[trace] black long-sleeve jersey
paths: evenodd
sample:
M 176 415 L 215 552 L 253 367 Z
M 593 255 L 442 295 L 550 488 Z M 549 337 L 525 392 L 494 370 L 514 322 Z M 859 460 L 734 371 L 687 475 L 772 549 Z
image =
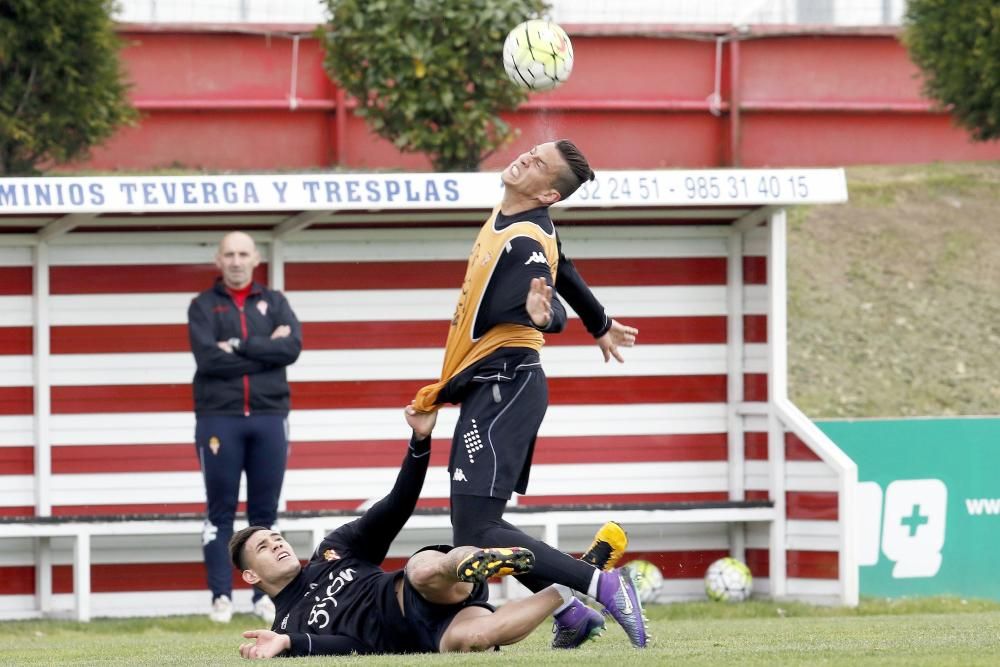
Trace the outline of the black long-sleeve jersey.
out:
M 403 575 L 402 571 L 386 572 L 379 567 L 392 543 L 415 508 L 428 467 L 430 438 L 419 442 L 412 440 L 392 491 L 366 511 L 363 516 L 334 530 L 322 541 L 298 576 L 275 596 L 276 615 L 273 631 L 289 635 L 291 642 L 290 656 L 343 654 L 404 653 L 427 650 L 418 643 L 399 607 L 395 593 L 395 582 Z
M 510 323 L 534 326 L 524 306 L 532 278 L 543 278 L 549 286 L 553 286 L 552 275 L 541 244 L 527 235 L 512 239 L 499 259 L 480 303 L 472 333 L 474 338 L 479 338 L 496 325 Z M 579 316 L 586 329 L 597 339 L 611 328 L 611 321 L 602 305 L 593 294 L 570 259 L 563 254 L 562 245 L 547 207 L 539 207 L 510 217 L 497 212 L 494 227 L 501 230 L 515 223 L 528 221 L 538 225 L 547 235 L 555 234 L 559 253 L 554 292 L 565 300 Z M 459 403 L 473 378 L 512 373 L 517 366 L 539 356 L 533 349 L 503 347 L 459 373 L 440 390 L 437 402 Z M 552 320 L 542 331 L 546 333 L 559 333 L 564 329 L 568 317 L 559 298 L 552 298 Z

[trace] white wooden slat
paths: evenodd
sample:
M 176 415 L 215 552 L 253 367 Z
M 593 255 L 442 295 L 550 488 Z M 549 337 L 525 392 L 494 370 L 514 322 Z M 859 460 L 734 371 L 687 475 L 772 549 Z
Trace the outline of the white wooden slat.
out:
M 450 289 L 350 290 L 291 291 L 286 296 L 302 322 L 400 321 L 447 321 L 452 316 L 458 292 Z M 87 325 L 187 324 L 187 310 L 194 293 L 55 295 L 51 297 L 53 326 Z M 639 286 L 635 287 L 597 287 L 592 291 L 618 320 L 634 317 L 726 315 L 725 286 Z M 25 326 L 31 324 L 31 298 L 26 296 L 0 297 L 0 326 Z M 766 314 L 766 292 L 762 286 L 753 285 L 745 288 L 748 314 Z M 577 316 L 569 309 L 571 318 Z
M 0 296 L 0 327 L 19 327 L 32 326 L 33 321 L 32 306 L 33 300 L 31 296 L 23 295 L 15 296 Z
M 29 247 L 0 246 L 0 266 L 14 266 L 29 267 L 33 265 L 32 249 Z
M 725 374 L 726 350 L 724 345 L 640 345 L 622 351 L 627 363 L 604 363 L 597 344 L 584 346 L 548 346 L 542 352 L 544 368 L 548 377 L 598 377 L 700 375 Z M 304 350 L 297 362 L 288 368 L 289 381 L 431 380 L 439 375 L 444 350 L 436 348 L 408 349 Z M 51 383 L 55 386 L 190 384 L 195 371 L 194 357 L 188 352 L 136 354 L 64 354 L 51 356 Z M 30 386 L 31 357 L 23 355 L 0 356 L 0 386 Z M 747 372 L 766 372 L 766 347 L 748 346 Z
M 121 234 L 112 239 L 105 239 L 105 243 L 89 245 L 55 243 L 51 245 L 51 266 L 96 266 L 100 267 L 138 265 L 198 265 L 213 266 L 218 241 L 223 235 L 219 234 L 217 239 L 211 242 L 195 243 L 156 243 L 155 250 L 150 251 L 148 241 L 144 244 L 142 237 L 133 237 L 133 243 L 122 242 Z M 257 241 L 257 248 L 263 257 L 267 257 L 268 244 Z
M 25 386 L 31 386 L 33 383 L 33 358 L 29 355 L 0 355 L 0 386 L 6 387 Z
M 619 494 L 625 488 L 630 493 L 661 493 L 726 490 L 725 462 L 690 462 L 670 463 L 651 462 L 647 463 L 622 463 L 533 465 L 529 489 L 531 496 L 586 494 Z M 124 473 L 58 474 L 52 476 L 51 493 L 53 505 L 195 503 L 204 501 L 204 487 L 200 472 L 161 472 L 157 473 Z M 378 499 L 389 491 L 398 473 L 397 468 L 341 468 L 337 469 L 293 469 L 286 472 L 284 494 L 287 501 L 308 500 Z M 449 495 L 450 481 L 445 467 L 431 467 L 422 495 L 426 498 L 443 498 Z M 19 497 L 19 494 L 0 491 L 0 499 Z M 240 491 L 240 500 L 246 499 L 244 485 Z
M 0 507 L 25 507 L 34 505 L 34 475 L 0 475 Z
M 463 229 L 395 229 L 310 231 L 289 240 L 286 252 L 286 262 L 445 260 L 463 260 L 467 258 L 478 231 L 474 228 Z M 678 227 L 634 226 L 595 227 L 589 226 L 561 226 L 556 222 L 567 256 L 574 259 L 609 258 L 725 257 L 725 238 L 729 230 L 722 226 Z
M 460 228 L 426 229 L 305 230 L 286 241 L 285 262 L 423 261 L 466 260 L 478 231 L 474 226 Z M 725 257 L 725 238 L 730 231 L 724 226 L 678 226 L 664 227 L 631 225 L 608 227 L 561 225 L 556 221 L 566 254 L 573 259 L 620 258 Z M 63 238 L 52 244 L 52 266 L 110 266 L 172 264 L 212 264 L 218 235 L 188 234 L 186 242 L 157 242 L 155 254 L 148 252 L 149 234 L 123 233 L 97 243 L 71 243 Z M 0 256 L 0 265 L 31 265 L 30 248 L 7 248 Z M 268 242 L 257 233 L 257 249 L 266 256 Z M 751 254 L 763 254 L 757 247 Z
M 576 406 L 568 405 L 550 406 L 540 431 L 541 436 L 594 436 L 717 433 L 725 431 L 725 404 L 641 404 Z M 193 441 L 195 420 L 193 412 L 168 412 L 164 413 L 129 413 L 53 415 L 51 426 L 52 445 L 176 444 Z M 292 441 L 361 440 L 405 440 L 409 436 L 399 407 L 391 409 L 291 410 L 289 421 Z M 450 437 L 459 411 L 449 407 L 441 411 L 436 430 Z M 0 417 L 0 433 L 5 433 L 4 420 L 25 420 L 29 426 L 23 444 L 30 444 L 30 417 Z
M 34 418 L 29 415 L 2 415 L 0 418 L 0 447 L 31 446 L 34 444 Z
M 839 491 L 839 486 L 837 476 L 830 466 L 822 462 L 804 461 L 791 461 L 786 464 L 786 481 L 785 486 L 787 491 Z M 748 489 L 769 489 L 768 461 L 746 461 L 746 483 Z

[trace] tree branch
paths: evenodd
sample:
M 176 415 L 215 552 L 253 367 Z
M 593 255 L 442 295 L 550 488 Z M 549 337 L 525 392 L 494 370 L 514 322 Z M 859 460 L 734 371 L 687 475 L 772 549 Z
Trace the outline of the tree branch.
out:
M 25 88 L 24 94 L 13 114 L 13 117 L 19 117 L 32 91 L 34 79 L 37 71 L 37 64 L 33 63 Z

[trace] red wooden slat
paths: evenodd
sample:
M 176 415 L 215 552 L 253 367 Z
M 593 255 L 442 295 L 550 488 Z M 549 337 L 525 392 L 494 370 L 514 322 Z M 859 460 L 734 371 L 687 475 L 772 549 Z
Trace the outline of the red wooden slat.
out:
M 179 292 L 190 292 L 192 297 L 212 286 L 219 274 L 218 269 L 212 264 L 146 264 L 131 265 L 52 266 L 50 270 L 50 293 L 56 295 L 91 294 L 133 294 Z M 267 263 L 261 263 L 254 271 L 254 278 L 258 283 L 267 285 Z
M 549 378 L 550 399 L 551 405 L 581 405 L 647 403 L 716 403 L 725 401 L 727 377 L 723 375 L 692 375 L 688 376 L 638 376 L 595 378 Z M 183 384 L 165 385 L 123 385 L 57 386 L 52 388 L 52 414 L 77 414 L 151 412 L 176 412 L 193 410 L 193 402 L 190 385 Z M 292 409 L 351 409 L 396 407 L 406 405 L 419 387 L 432 380 L 422 381 L 375 380 L 371 381 L 291 382 Z M 22 403 L 11 403 L 11 409 L 24 410 L 14 414 L 30 414 L 30 407 L 26 408 Z M 14 388 L 20 390 L 21 398 L 30 397 L 30 388 Z M 4 392 L 0 388 L 0 412 L 3 407 Z
M 765 432 L 744 432 L 744 455 L 747 460 L 767 460 L 768 434 Z
M 751 572 L 754 577 L 765 578 L 770 578 L 769 561 L 769 550 L 758 548 L 747 548 L 745 552 L 745 561 Z
M 803 551 L 789 550 L 787 554 L 787 577 L 792 578 L 825 579 L 837 579 L 839 571 L 839 557 L 837 552 L 815 551 Z
M 744 400 L 755 402 L 766 402 L 768 397 L 768 379 L 766 373 L 746 373 L 744 376 Z
M 204 564 L 200 562 L 168 562 L 164 563 L 137 563 L 91 564 L 91 589 L 93 593 L 112 593 L 199 590 L 205 589 L 207 594 L 207 586 Z M 52 578 L 53 592 L 57 594 L 73 593 L 73 565 L 57 565 L 52 568 Z M 232 584 L 234 588 L 245 589 L 250 587 L 242 579 L 239 573 L 232 571 Z
M 0 266 L 0 295 L 10 296 L 23 295 L 31 295 L 33 292 L 33 269 L 29 266 Z
M 676 502 L 714 502 L 727 500 L 729 495 L 725 492 L 688 492 L 666 493 L 648 493 L 632 494 L 623 492 L 612 494 L 587 494 L 583 493 L 570 495 L 526 495 L 518 498 L 518 504 L 526 506 L 549 505 L 565 505 L 570 506 L 584 504 L 623 503 L 653 503 Z
M 85 446 L 53 446 L 52 451 L 52 473 L 57 474 L 126 473 L 155 472 L 192 472 L 200 470 L 199 463 L 193 442 L 184 444 L 89 445 Z
M 697 434 L 618 436 L 542 437 L 537 442 L 533 460 L 537 464 L 571 464 L 584 463 L 721 461 L 726 459 L 726 435 L 719 434 Z M 52 470 L 58 474 L 165 472 L 198 471 L 199 467 L 193 443 L 163 444 L 57 446 L 52 448 Z M 369 441 L 293 441 L 288 469 L 352 468 L 365 467 L 397 468 L 407 445 L 403 440 L 373 440 Z M 447 466 L 451 433 L 437 435 L 438 444 L 432 450 L 431 466 Z M 11 456 L 22 462 L 22 466 L 31 464 L 32 448 L 0 448 L 0 455 L 7 449 L 21 450 Z
M 51 329 L 50 344 L 52 354 L 125 353 L 190 352 L 190 343 L 186 324 L 162 324 L 160 325 L 100 325 L 56 326 Z
M 310 500 L 288 501 L 287 506 L 288 511 L 312 511 L 335 510 L 357 510 L 369 499 L 349 499 L 347 500 Z M 449 506 L 449 498 L 443 497 L 441 498 L 421 498 L 417 504 L 417 508 L 440 508 Z
M 32 327 L 0 327 L 0 354 L 5 355 L 29 355 L 33 353 L 33 332 Z
M 19 446 L 17 447 L 0 447 L 0 475 L 28 475 L 33 474 L 34 469 L 33 464 L 33 447 L 27 446 Z
M 330 262 L 287 263 L 285 267 L 286 290 L 351 290 L 374 289 L 458 289 L 465 273 L 467 261 Z M 722 285 L 726 283 L 726 258 L 722 257 L 680 258 L 580 259 L 573 262 L 590 286 L 711 285 Z
M 838 494 L 834 492 L 791 492 L 786 492 L 786 514 L 789 519 L 806 520 L 822 520 L 837 521 L 839 516 L 838 503 Z
M 304 348 L 310 350 L 420 348 L 443 348 L 448 332 L 448 321 L 343 322 L 307 322 L 302 324 Z M 172 352 L 191 352 L 186 324 L 151 324 L 147 325 L 110 325 L 56 326 L 52 328 L 51 345 L 53 354 Z M 721 316 L 627 318 L 627 323 L 639 329 L 639 345 L 666 344 L 723 344 L 727 341 L 726 318 Z M 0 354 L 31 354 L 31 328 L 0 328 Z M 578 321 L 571 321 L 563 333 L 546 336 L 546 345 L 594 345 L 594 339 Z M 8 335 L 5 342 L 4 331 L 16 332 Z
M 791 432 L 786 432 L 785 437 L 785 447 L 786 451 L 785 456 L 788 461 L 821 461 L 820 457 L 815 453 L 801 440 Z
M 746 343 L 767 343 L 767 315 L 743 315 L 744 337 Z
M 74 516 L 108 516 L 131 515 L 184 514 L 203 514 L 205 510 L 205 502 L 198 502 L 194 503 L 139 503 L 68 505 L 56 505 L 52 507 L 52 515 L 65 517 Z M 245 512 L 245 503 L 241 502 L 238 506 L 238 512 Z
M 702 579 L 711 563 L 730 554 L 724 550 L 690 550 L 672 551 L 657 552 L 649 551 L 627 551 L 621 562 L 622 566 L 634 560 L 645 560 L 657 565 L 666 579 Z
M 35 514 L 34 510 L 34 506 L 0 506 L 0 516 L 5 517 L 13 517 L 32 516 Z
M 33 414 L 33 387 L 0 387 L 0 415 L 29 415 Z
M 743 261 L 743 279 L 745 284 L 767 285 L 767 258 L 762 256 L 746 256 Z
M 35 595 L 35 567 L 30 565 L 23 566 L 0 566 L 0 595 Z

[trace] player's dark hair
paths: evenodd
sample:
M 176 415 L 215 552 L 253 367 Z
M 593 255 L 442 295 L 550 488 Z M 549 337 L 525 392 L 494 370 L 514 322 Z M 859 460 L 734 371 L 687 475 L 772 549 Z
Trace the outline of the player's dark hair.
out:
M 250 526 L 240 530 L 233 535 L 228 543 L 228 547 L 231 560 L 235 568 L 240 571 L 244 571 L 244 548 L 247 541 L 253 534 L 259 531 L 265 531 L 270 529 L 262 526 Z
M 560 194 L 562 200 L 568 199 L 583 183 L 594 179 L 595 175 L 586 158 L 572 141 L 563 139 L 556 142 L 556 146 L 569 168 L 568 170 L 561 170 L 554 182 L 553 186 Z

